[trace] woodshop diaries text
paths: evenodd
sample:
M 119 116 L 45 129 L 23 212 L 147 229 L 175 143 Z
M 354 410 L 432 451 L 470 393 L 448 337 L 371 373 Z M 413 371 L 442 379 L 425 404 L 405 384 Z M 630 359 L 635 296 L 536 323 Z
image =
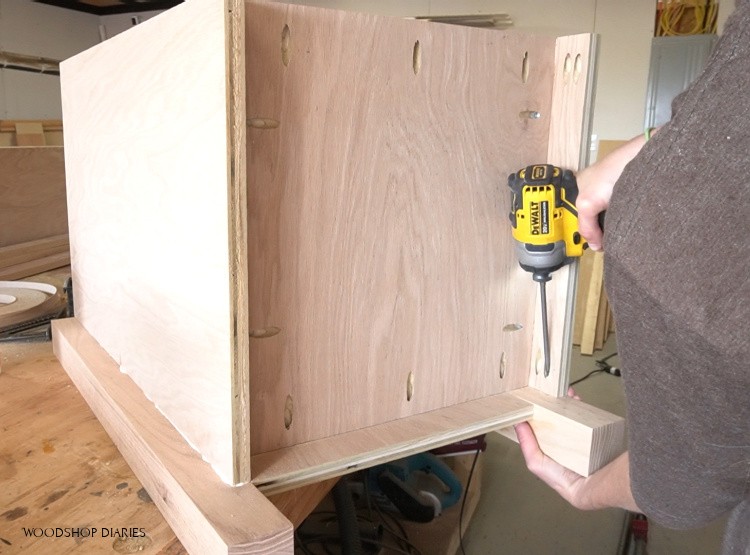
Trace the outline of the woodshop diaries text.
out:
M 65 537 L 84 538 L 93 537 L 112 538 L 145 537 L 146 533 L 144 528 L 113 528 L 105 527 L 101 528 L 91 527 L 67 527 L 29 528 L 23 527 L 23 532 L 26 537 L 46 538 L 61 538 Z

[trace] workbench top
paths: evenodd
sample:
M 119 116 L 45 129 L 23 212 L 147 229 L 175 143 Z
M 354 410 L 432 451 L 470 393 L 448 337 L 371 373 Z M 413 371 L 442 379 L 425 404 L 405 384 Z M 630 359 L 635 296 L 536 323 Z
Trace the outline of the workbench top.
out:
M 0 553 L 137 553 L 175 555 L 186 553 L 166 522 L 52 353 L 51 343 L 1 343 L 2 371 L 0 375 L 0 494 Z

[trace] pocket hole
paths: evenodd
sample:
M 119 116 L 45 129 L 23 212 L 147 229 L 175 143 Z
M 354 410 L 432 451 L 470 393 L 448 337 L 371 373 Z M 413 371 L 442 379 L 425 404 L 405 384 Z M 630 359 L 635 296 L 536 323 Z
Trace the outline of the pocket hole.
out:
M 281 42 L 281 48 L 282 62 L 285 67 L 287 67 L 289 63 L 290 57 L 290 30 L 288 25 L 285 25 L 282 31 Z
M 523 329 L 523 325 L 516 323 L 512 323 L 504 326 L 503 329 L 504 332 L 514 332 Z
M 573 70 L 573 80 L 577 83 L 582 73 L 583 67 L 583 63 L 581 54 L 577 54 L 575 58 Z
M 501 355 L 499 365 L 499 376 L 502 380 L 504 378 L 506 369 L 506 357 L 505 352 L 502 352 Z
M 522 82 L 525 83 L 528 81 L 529 73 L 529 59 L 528 52 L 525 52 L 522 62 L 521 74 Z
M 414 377 L 413 372 L 410 372 L 407 378 L 406 391 L 406 395 L 407 401 L 411 401 L 414 391 Z
M 417 40 L 414 44 L 413 50 L 413 54 L 412 63 L 414 74 L 417 75 L 421 68 L 421 46 L 419 41 Z
M 292 424 L 293 416 L 293 401 L 291 395 L 288 395 L 286 399 L 284 410 L 284 424 L 286 429 L 289 430 Z
M 563 67 L 563 73 L 567 81 L 572 73 L 573 69 L 573 61 L 570 54 L 567 54 L 564 60 Z

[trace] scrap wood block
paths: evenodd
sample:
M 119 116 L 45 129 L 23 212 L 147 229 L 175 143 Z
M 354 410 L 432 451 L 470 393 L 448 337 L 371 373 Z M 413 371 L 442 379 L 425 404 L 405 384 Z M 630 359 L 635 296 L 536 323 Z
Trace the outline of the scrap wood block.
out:
M 65 121 L 72 265 L 77 321 L 227 484 L 253 483 L 271 493 L 400 457 L 416 446 L 423 450 L 530 417 L 532 405 L 510 394 L 529 385 L 557 396 L 565 390 L 575 272 L 557 272 L 549 293 L 554 369 L 549 379 L 539 374 L 540 328 L 536 285 L 517 264 L 506 214 L 510 206 L 506 175 L 528 164 L 544 161 L 575 167 L 586 131 L 591 35 L 555 38 L 437 24 L 268 2 L 193 0 L 174 8 L 61 64 Z M 528 118 L 530 107 L 548 117 Z
M 623 452 L 625 447 L 625 422 L 622 418 L 572 398 L 551 398 L 531 388 L 526 388 L 513 392 L 518 398 L 533 404 L 533 416 L 529 421 L 536 437 L 544 453 L 564 466 L 583 476 L 588 476 L 611 461 Z M 504 437 L 517 441 L 515 432 L 510 427 L 499 431 Z

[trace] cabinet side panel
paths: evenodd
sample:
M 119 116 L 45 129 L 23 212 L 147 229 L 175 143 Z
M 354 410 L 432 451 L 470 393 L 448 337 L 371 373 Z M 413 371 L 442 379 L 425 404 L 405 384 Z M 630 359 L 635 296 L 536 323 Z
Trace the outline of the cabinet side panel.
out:
M 224 2 L 193 0 L 168 11 L 61 64 L 71 251 L 77 318 L 227 483 L 236 481 L 232 444 L 231 347 L 228 245 L 227 64 Z
M 515 258 L 508 219 L 510 196 L 506 176 L 527 164 L 546 160 L 555 39 L 290 5 L 247 2 L 248 230 L 252 446 L 253 454 L 347 432 L 518 388 L 527 384 L 533 321 L 534 283 Z M 523 57 L 530 63 L 527 82 L 522 79 Z M 540 111 L 541 119 L 520 116 L 529 111 Z

